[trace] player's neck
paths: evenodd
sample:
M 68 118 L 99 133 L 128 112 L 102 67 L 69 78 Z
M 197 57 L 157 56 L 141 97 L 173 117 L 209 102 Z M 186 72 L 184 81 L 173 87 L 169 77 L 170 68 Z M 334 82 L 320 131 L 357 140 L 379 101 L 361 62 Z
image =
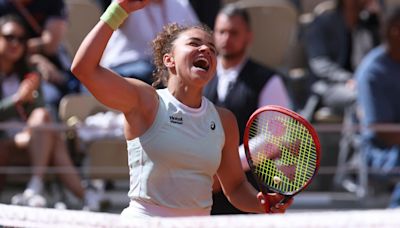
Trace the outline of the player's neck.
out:
M 168 83 L 168 91 L 179 101 L 183 104 L 189 107 L 194 108 L 198 108 L 201 106 L 202 96 L 202 89 L 200 88 L 195 87 L 187 85 L 183 85 L 178 83 L 171 83 L 171 78 Z

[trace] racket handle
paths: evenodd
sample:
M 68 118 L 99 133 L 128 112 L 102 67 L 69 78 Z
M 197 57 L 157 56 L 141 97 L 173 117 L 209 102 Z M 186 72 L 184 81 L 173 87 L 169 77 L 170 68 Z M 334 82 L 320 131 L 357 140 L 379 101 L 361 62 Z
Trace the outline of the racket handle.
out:
M 288 202 L 289 201 L 291 197 L 286 196 L 286 197 L 283 198 L 280 202 L 280 204 L 284 204 Z
M 261 192 L 257 195 L 257 197 L 260 201 L 264 208 L 266 214 L 267 212 L 267 214 L 271 213 L 271 207 L 270 203 L 267 199 L 268 195 Z

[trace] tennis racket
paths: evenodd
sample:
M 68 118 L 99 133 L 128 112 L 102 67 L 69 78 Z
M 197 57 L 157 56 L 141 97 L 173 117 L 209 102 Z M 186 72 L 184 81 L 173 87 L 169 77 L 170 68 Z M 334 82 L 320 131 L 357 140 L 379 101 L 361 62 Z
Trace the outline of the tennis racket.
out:
M 285 202 L 308 186 L 317 172 L 320 164 L 320 143 L 316 132 L 310 123 L 298 114 L 290 110 L 279 106 L 269 105 L 258 109 L 252 114 L 246 125 L 244 136 L 244 144 L 246 156 L 251 170 L 259 186 L 261 192 L 265 195 L 269 192 L 274 192 L 285 196 L 281 203 Z M 270 213 L 271 206 L 266 201 L 265 208 L 267 213 Z

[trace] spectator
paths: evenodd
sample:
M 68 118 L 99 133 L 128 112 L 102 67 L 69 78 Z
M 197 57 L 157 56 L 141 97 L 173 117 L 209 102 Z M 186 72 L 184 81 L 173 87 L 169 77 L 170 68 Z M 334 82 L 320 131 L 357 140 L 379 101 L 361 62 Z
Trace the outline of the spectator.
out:
M 15 14 L 20 16 L 29 29 L 28 34 L 28 52 L 30 56 L 29 60 L 41 73 L 43 80 L 42 84 L 45 102 L 52 110 L 53 113 L 57 111 L 58 104 L 63 95 L 71 92 L 75 92 L 79 91 L 79 83 L 70 72 L 69 68 L 71 59 L 62 45 L 62 40 L 67 28 L 67 14 L 63 0 L 0 0 L 0 16 L 6 14 Z
M 315 77 L 315 81 L 312 84 L 312 93 L 318 94 L 321 98 L 321 102 L 322 106 L 329 107 L 327 114 L 335 114 L 341 116 L 345 107 L 347 107 L 355 102 L 356 94 L 356 90 L 354 85 L 353 74 L 354 67 L 357 66 L 362 58 L 370 49 L 379 44 L 378 17 L 380 6 L 377 0 L 356 0 L 352 1 L 336 0 L 337 4 L 335 10 L 329 10 L 318 15 L 305 31 L 305 42 L 309 65 L 312 73 Z M 313 113 L 309 110 L 304 110 L 308 113 Z
M 137 78 L 149 84 L 153 82 L 152 74 L 154 69 L 152 59 L 150 43 L 157 33 L 161 31 L 164 25 L 173 22 L 184 24 L 194 24 L 199 22 L 192 8 L 187 0 L 151 0 L 150 4 L 145 8 L 140 10 L 134 14 L 130 14 L 125 22 L 118 30 L 114 32 L 105 50 L 101 63 L 104 66 L 113 70 L 124 77 Z
M 396 124 L 400 124 L 400 102 L 399 98 L 400 94 L 400 38 L 400 7 L 397 7 L 386 13 L 383 28 L 385 41 L 384 44 L 372 50 L 365 58 L 357 70 L 356 75 L 358 91 L 358 102 L 361 113 L 361 122 L 364 127 L 362 133 L 364 142 L 362 144 L 362 151 L 365 155 L 369 166 L 381 171 L 381 177 L 385 178 L 391 175 L 390 172 L 400 167 L 400 140 L 398 132 L 381 131 L 372 127 L 375 125 Z M 398 183 L 393 192 L 389 207 L 400 207 L 400 183 Z M 395 175 L 399 175 L 398 170 Z
M 232 111 L 236 116 L 238 123 L 240 135 L 240 143 L 243 143 L 243 136 L 246 123 L 250 116 L 258 107 L 270 104 L 281 105 L 289 108 L 290 104 L 289 97 L 284 84 L 280 76 L 271 69 L 261 65 L 250 58 L 247 54 L 247 49 L 251 43 L 253 34 L 251 29 L 249 16 L 245 10 L 238 8 L 233 5 L 227 5 L 218 13 L 214 28 L 214 37 L 217 50 L 219 54 L 217 64 L 217 71 L 216 75 L 205 88 L 204 95 L 218 106 L 224 107 Z M 214 194 L 212 214 L 221 214 L 242 213 L 229 204 L 229 203 L 221 191 Z M 248 170 L 247 162 L 242 149 L 242 165 Z M 250 172 L 248 172 L 248 177 L 255 184 Z
M 68 169 L 70 171 L 65 173 L 60 173 L 60 178 L 67 188 L 79 198 L 85 201 L 85 205 L 90 209 L 95 210 L 99 209 L 99 195 L 92 190 L 85 191 L 81 184 L 80 178 L 69 156 L 66 144 L 60 133 L 56 130 L 43 128 L 46 125 L 52 123 L 51 117 L 48 111 L 43 107 L 43 103 L 40 85 L 40 77 L 37 72 L 30 70 L 26 62 L 27 40 L 27 31 L 21 19 L 13 15 L 6 15 L 0 18 L 0 74 L 1 78 L 0 95 L 0 122 L 11 122 L 24 123 L 28 126 L 21 131 L 12 129 L 8 129 L 0 133 L 2 140 L 9 139 L 9 143 L 3 145 L 0 164 L 7 164 L 7 160 L 11 152 L 28 152 L 33 170 L 32 176 L 24 192 L 13 197 L 10 201 L 14 204 L 33 206 L 46 206 L 46 199 L 42 196 L 43 190 L 43 179 L 46 172 L 46 168 L 51 165 Z

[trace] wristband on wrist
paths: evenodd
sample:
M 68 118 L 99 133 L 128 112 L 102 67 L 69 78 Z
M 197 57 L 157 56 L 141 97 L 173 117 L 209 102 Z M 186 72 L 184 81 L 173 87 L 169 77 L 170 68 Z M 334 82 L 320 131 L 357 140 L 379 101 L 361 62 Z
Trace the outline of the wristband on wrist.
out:
M 100 18 L 100 20 L 101 20 L 107 24 L 114 30 L 118 29 L 118 28 L 124 21 L 128 16 L 128 13 L 116 2 L 112 2 Z

